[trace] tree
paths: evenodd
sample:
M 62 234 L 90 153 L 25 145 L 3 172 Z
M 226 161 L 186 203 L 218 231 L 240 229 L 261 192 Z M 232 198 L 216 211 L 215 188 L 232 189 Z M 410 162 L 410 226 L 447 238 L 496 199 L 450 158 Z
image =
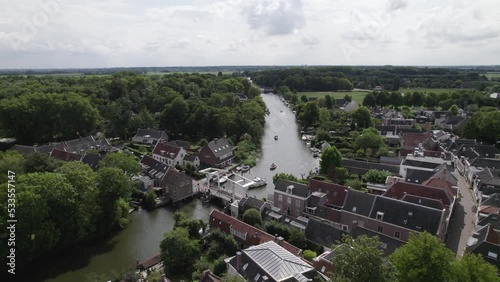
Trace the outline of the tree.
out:
M 307 239 L 304 232 L 298 228 L 294 227 L 290 227 L 290 237 L 288 238 L 288 242 L 293 245 L 301 249 L 305 249 L 307 246 Z
M 447 281 L 452 277 L 452 263 L 454 259 L 454 254 L 436 237 L 427 232 L 424 232 L 417 235 L 412 234 L 408 242 L 393 253 L 390 258 L 394 265 L 397 271 L 399 280 L 412 282 Z
M 262 216 L 260 212 L 256 209 L 252 208 L 247 210 L 246 210 L 243 215 L 243 221 L 248 224 L 253 226 L 258 227 L 262 225 Z
M 328 147 L 322 152 L 320 162 L 320 172 L 324 174 L 332 174 L 333 170 L 337 167 L 341 165 L 342 160 L 342 156 L 338 149 L 334 146 L 329 146 L 331 147 Z
M 137 175 L 140 171 L 140 166 L 138 162 L 134 156 L 129 154 L 121 153 L 109 153 L 99 162 L 100 168 L 112 167 L 120 169 L 128 175 Z
M 147 210 L 151 210 L 155 208 L 156 206 L 156 199 L 157 197 L 154 191 L 148 191 L 145 195 L 143 200 L 142 203 L 142 207 Z
M 273 176 L 273 183 L 276 184 L 279 179 L 288 180 L 294 182 L 299 182 L 299 179 L 293 175 L 292 174 L 282 173 L 278 173 Z
M 176 212 L 174 215 L 175 222 L 174 227 L 174 229 L 177 228 L 181 227 L 186 229 L 189 233 L 190 238 L 195 239 L 199 239 L 200 237 L 200 233 L 198 232 L 202 229 L 205 230 L 206 225 L 202 220 L 198 220 L 190 217 L 186 214 L 182 212 Z
M 301 114 L 301 119 L 304 123 L 305 126 L 310 126 L 317 122 L 319 119 L 319 109 L 318 104 L 314 101 L 310 101 L 305 104 L 305 108 L 303 112 Z
M 325 95 L 325 104 L 327 109 L 331 109 L 333 108 L 333 104 L 332 97 L 329 95 Z
M 497 275 L 497 268 L 487 262 L 479 255 L 475 254 L 466 253 L 454 263 L 454 269 L 452 273 L 455 278 L 453 281 L 464 282 L 499 282 L 500 279 Z
M 187 102 L 181 97 L 176 97 L 170 104 L 166 105 L 164 111 L 162 112 L 160 120 L 161 122 L 160 126 L 169 130 L 176 133 L 182 133 L 184 124 L 188 116 L 189 112 L 189 108 Z
M 347 94 L 344 96 L 344 100 L 348 101 L 346 102 L 351 102 L 352 100 L 352 96 L 351 96 Z
M 335 250 L 335 255 L 332 260 L 333 265 L 335 265 L 335 271 L 332 277 L 332 281 L 339 281 L 354 282 L 363 281 L 376 282 L 395 281 L 394 276 L 394 271 L 390 264 L 383 258 L 383 251 L 379 249 L 380 242 L 377 236 L 371 237 L 363 235 L 353 240 L 349 235 L 344 235 L 339 245 L 331 247 Z M 433 280 L 436 281 L 443 281 L 441 280 Z
M 219 229 L 214 229 L 205 237 L 205 241 L 208 246 L 207 257 L 212 260 L 220 257 L 224 255 L 231 256 L 235 254 L 238 248 L 237 242 L 231 234 L 227 234 L 223 232 Z
M 355 140 L 353 146 L 355 150 L 364 149 L 377 149 L 384 146 L 384 142 L 382 138 L 374 128 L 366 128 Z
M 375 107 L 376 105 L 376 100 L 375 96 L 371 93 L 369 93 L 364 97 L 362 105 L 366 107 Z
M 18 151 L 10 150 L 6 152 L 0 152 L 0 170 L 2 173 L 0 176 L 0 183 L 6 183 L 8 179 L 8 171 L 11 171 L 15 173 L 20 175 L 24 172 L 25 168 L 25 160 L 22 155 L 17 152 Z
M 361 180 L 357 179 L 348 179 L 350 180 L 346 180 L 345 185 L 352 188 L 353 189 L 358 190 L 362 190 L 363 186 L 364 183 Z
M 352 112 L 352 118 L 353 120 L 356 124 L 358 128 L 366 128 L 371 126 L 372 125 L 371 114 L 369 110 L 366 107 L 362 106 Z
M 273 235 L 277 235 L 283 237 L 285 241 L 289 241 L 288 240 L 290 236 L 290 228 L 287 226 L 283 224 L 273 220 L 268 222 L 267 222 L 264 227 L 265 231 L 270 234 Z
M 151 112 L 146 109 L 142 109 L 137 115 L 133 116 L 130 122 L 129 132 L 130 134 L 134 134 L 139 128 L 151 128 L 155 129 L 158 128 L 158 123 L 155 117 Z
M 389 100 L 390 104 L 391 104 L 395 107 L 400 107 L 403 103 L 403 99 L 402 95 L 398 92 L 391 92 L 389 96 Z
M 24 169 L 26 173 L 41 172 L 53 172 L 57 168 L 62 165 L 62 161 L 60 161 L 54 158 L 49 157 L 47 154 L 35 152 L 36 153 L 31 153 L 25 156 L 25 167 Z
M 384 184 L 386 181 L 387 177 L 392 175 L 391 173 L 387 171 L 383 171 L 371 169 L 366 173 L 363 175 L 363 179 L 365 182 L 372 183 Z
M 189 273 L 193 271 L 193 266 L 200 254 L 199 240 L 191 239 L 187 229 L 181 227 L 175 229 L 171 232 L 166 234 L 160 244 L 161 252 L 161 257 L 163 261 L 165 272 L 169 275 L 175 275 Z
M 316 252 L 315 252 L 311 250 L 304 250 L 303 254 L 302 254 L 304 259 L 308 260 L 308 261 L 312 262 L 314 258 L 318 257 L 317 256 Z
M 458 108 L 456 104 L 454 104 L 449 108 L 448 112 L 449 110 L 452 116 L 457 116 L 458 114 L 459 109 Z

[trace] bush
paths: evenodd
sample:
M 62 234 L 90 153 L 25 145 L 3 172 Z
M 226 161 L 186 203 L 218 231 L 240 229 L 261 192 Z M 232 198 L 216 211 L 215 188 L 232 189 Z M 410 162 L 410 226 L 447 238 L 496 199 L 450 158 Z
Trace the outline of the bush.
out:
M 222 275 L 222 274 L 226 273 L 227 269 L 226 262 L 225 264 L 224 258 L 226 257 L 220 257 L 214 262 L 213 273 L 218 276 Z
M 312 262 L 315 257 L 317 257 L 317 256 L 316 252 L 315 252 L 311 250 L 305 250 L 303 253 L 303 258 L 311 262 Z

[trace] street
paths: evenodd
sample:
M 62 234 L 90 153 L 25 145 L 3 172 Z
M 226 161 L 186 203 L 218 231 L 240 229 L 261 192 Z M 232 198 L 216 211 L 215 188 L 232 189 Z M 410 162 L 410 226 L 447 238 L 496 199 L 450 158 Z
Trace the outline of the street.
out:
M 449 248 L 459 256 L 463 255 L 467 242 L 474 230 L 474 226 L 476 218 L 476 213 L 472 211 L 474 206 L 477 205 L 471 189 L 469 189 L 469 185 L 463 177 L 457 173 L 456 175 L 459 181 L 458 186 L 459 191 L 463 197 L 456 204 L 455 212 L 448 228 L 448 239 L 446 245 Z

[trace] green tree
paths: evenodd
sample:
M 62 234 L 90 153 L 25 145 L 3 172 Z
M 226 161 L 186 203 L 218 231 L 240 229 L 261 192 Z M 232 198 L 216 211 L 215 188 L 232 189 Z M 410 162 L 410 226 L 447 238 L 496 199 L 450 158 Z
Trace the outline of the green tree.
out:
M 303 255 L 302 253 L 303 258 L 311 262 L 313 261 L 313 259 L 317 257 L 317 256 L 316 252 L 315 252 L 311 250 L 304 250 Z
M 325 95 L 325 104 L 327 109 L 331 109 L 333 108 L 333 104 L 332 97 L 329 95 Z
M 363 130 L 362 134 L 358 136 L 355 140 L 353 145 L 354 149 L 358 150 L 361 149 L 377 149 L 384 146 L 384 142 L 382 138 L 374 128 L 368 128 L 364 130 Z
M 456 104 L 454 104 L 447 110 L 450 111 L 451 115 L 453 116 L 457 116 L 458 114 L 459 109 L 458 108 Z
M 316 123 L 319 119 L 319 109 L 318 104 L 314 101 L 310 101 L 305 104 L 305 108 L 300 117 L 303 122 L 305 126 L 310 126 Z
M 346 186 L 350 187 L 355 190 L 362 190 L 363 186 L 364 183 L 361 180 L 357 179 L 347 179 L 345 183 Z
M 161 272 L 156 270 L 153 270 L 148 274 L 146 282 L 162 282 L 161 276 L 162 276 Z
M 396 268 L 398 275 L 400 281 L 416 282 L 441 281 L 448 281 L 452 276 L 452 263 L 454 259 L 454 255 L 444 244 L 440 242 L 438 238 L 426 232 L 415 235 L 411 235 L 407 243 L 394 252 L 390 258 Z
M 331 147 L 328 147 L 322 152 L 320 162 L 320 172 L 324 174 L 332 174 L 335 168 L 339 166 L 341 166 L 340 165 L 342 161 L 342 156 L 338 149 L 334 146 L 329 146 Z
M 188 116 L 189 112 L 189 108 L 187 102 L 181 97 L 176 97 L 171 103 L 167 105 L 161 115 L 161 124 L 160 124 L 162 128 L 166 128 L 176 133 L 182 133 L 184 128 L 184 124 Z
M 199 241 L 195 239 L 191 239 L 187 229 L 181 227 L 175 229 L 171 232 L 166 234 L 160 244 L 161 252 L 161 256 L 165 269 L 166 275 L 178 275 L 192 272 L 195 261 L 199 258 L 200 252 Z
M 224 262 L 225 257 L 221 257 L 214 261 L 213 274 L 219 276 L 227 272 L 227 265 L 225 261 Z
M 156 206 L 156 199 L 157 197 L 154 191 L 148 191 L 145 195 L 143 200 L 142 203 L 142 207 L 147 210 L 153 210 Z
M 22 155 L 16 151 L 10 150 L 6 152 L 0 152 L 0 172 L 2 173 L 0 176 L 0 183 L 6 183 L 8 179 L 8 171 L 11 171 L 19 175 L 23 174 L 25 167 L 25 160 Z
M 376 100 L 375 96 L 371 93 L 369 93 L 364 97 L 362 105 L 366 107 L 375 107 L 376 105 Z
M 352 96 L 351 96 L 347 94 L 344 96 L 344 100 L 348 101 L 346 102 L 351 102 L 352 100 Z
M 149 128 L 154 129 L 158 128 L 158 122 L 153 114 L 146 109 L 142 109 L 139 113 L 131 118 L 129 130 L 129 134 L 135 134 L 136 130 L 140 128 L 147 129 Z
M 224 255 L 231 256 L 235 254 L 238 248 L 237 242 L 232 235 L 224 233 L 219 229 L 214 229 L 204 238 L 206 243 L 208 246 L 207 254 L 208 258 L 212 260 Z
M 400 107 L 403 103 L 403 99 L 402 95 L 398 92 L 391 92 L 389 96 L 389 100 L 390 104 L 391 104 L 395 107 Z
M 25 166 L 24 170 L 26 173 L 41 172 L 53 172 L 57 168 L 63 164 L 62 162 L 54 158 L 49 157 L 47 154 L 35 152 L 36 153 L 31 153 L 25 156 Z
M 99 162 L 100 168 L 106 168 L 108 167 L 121 169 L 125 173 L 128 175 L 137 175 L 140 171 L 140 164 L 133 155 L 122 153 L 109 153 Z
M 339 281 L 354 282 L 363 281 L 372 282 L 395 281 L 394 276 L 394 271 L 390 264 L 386 262 L 383 256 L 383 252 L 379 248 L 380 242 L 378 237 L 370 237 L 363 235 L 353 240 L 349 235 L 344 235 L 339 245 L 331 247 L 335 250 L 335 255 L 331 261 L 335 266 L 335 271 L 332 277 L 332 281 Z M 435 281 L 443 281 L 441 280 L 432 280 Z
M 392 175 L 391 173 L 387 171 L 383 171 L 377 170 L 372 169 L 363 175 L 363 179 L 365 182 L 372 183 L 384 184 L 386 181 L 387 177 Z
M 252 208 L 245 211 L 242 218 L 244 222 L 250 225 L 258 227 L 262 226 L 262 216 L 260 212 L 256 209 Z
M 279 179 L 288 180 L 294 182 L 299 182 L 298 178 L 291 174 L 283 173 L 278 173 L 273 176 L 273 183 L 276 184 Z
M 349 176 L 349 172 L 346 168 L 342 167 L 337 167 L 335 170 L 334 174 L 334 178 L 339 182 L 337 183 L 343 184 L 345 181 Z
M 293 245 L 301 249 L 305 249 L 307 246 L 307 239 L 304 232 L 298 228 L 294 227 L 290 227 L 290 237 L 288 238 L 288 242 Z
M 267 222 L 264 227 L 265 231 L 270 234 L 273 235 L 277 235 L 283 237 L 285 241 L 289 241 L 288 240 L 290 236 L 290 228 L 287 226 L 279 222 L 273 220 L 268 222 Z
M 199 231 L 201 230 L 205 230 L 206 225 L 202 220 L 198 220 L 190 217 L 186 214 L 182 212 L 176 212 L 174 215 L 175 222 L 174 227 L 174 229 L 180 227 L 184 228 L 189 231 L 189 237 L 195 239 L 199 239 L 200 235 Z
M 366 107 L 362 106 L 352 112 L 352 118 L 353 120 L 356 124 L 358 128 L 366 128 L 371 126 L 372 125 L 371 114 L 369 110 Z
M 480 255 L 466 253 L 454 263 L 453 271 L 454 281 L 461 282 L 496 282 L 500 281 L 500 279 L 497 275 L 497 268 L 484 260 Z

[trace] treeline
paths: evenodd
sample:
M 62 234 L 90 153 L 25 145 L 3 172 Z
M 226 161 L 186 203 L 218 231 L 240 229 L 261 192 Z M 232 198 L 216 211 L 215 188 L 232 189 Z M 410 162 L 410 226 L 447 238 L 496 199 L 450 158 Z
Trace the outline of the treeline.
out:
M 136 132 L 137 128 L 154 128 L 165 129 L 175 137 L 190 140 L 210 139 L 225 135 L 236 144 L 245 133 L 250 134 L 252 140 L 257 144 L 263 132 L 265 103 L 259 98 L 260 91 L 244 77 L 224 76 L 217 76 L 209 74 L 174 74 L 159 76 L 140 75 L 132 72 L 121 72 L 110 76 L 64 77 L 49 76 L 37 77 L 8 76 L 0 78 L 0 135 L 18 138 L 18 142 L 25 144 L 42 143 L 69 139 L 102 131 L 108 137 L 128 138 Z M 236 93 L 244 93 L 251 101 L 242 102 Z
M 447 110 L 454 104 L 463 109 L 469 109 L 469 111 L 475 111 L 480 107 L 493 105 L 491 103 L 499 103 L 491 99 L 488 95 L 483 92 L 474 90 L 460 90 L 458 91 L 454 91 L 439 93 L 428 93 L 417 91 L 410 91 L 402 93 L 395 91 L 380 91 L 367 94 L 362 102 L 364 106 L 372 107 L 379 106 L 383 107 L 388 106 L 393 106 L 397 107 L 402 106 L 409 106 L 433 108 L 440 108 Z
M 15 248 L 16 265 L 18 269 L 26 267 L 30 263 L 45 256 L 89 240 L 103 237 L 113 231 L 125 227 L 128 223 L 129 202 L 134 185 L 129 175 L 140 172 L 139 164 L 132 156 L 118 153 L 109 154 L 102 160 L 98 171 L 93 171 L 88 165 L 78 162 L 62 162 L 51 158 L 44 154 L 38 153 L 22 156 L 14 151 L 0 152 L 0 167 L 2 172 L 0 190 L 0 228 L 6 231 L 8 219 L 17 219 L 15 226 L 15 245 L 8 245 Z M 6 258 L 10 248 L 1 247 L 0 262 L 6 266 Z M 3 237 L 0 241 L 2 246 L 7 246 L 7 238 Z M 15 206 L 8 206 L 8 199 L 15 199 Z M 11 185 L 7 185 L 7 171 L 12 171 L 9 178 Z
M 277 89 L 282 86 L 287 86 L 293 91 L 327 91 L 350 90 L 353 88 L 372 89 L 379 86 L 386 90 L 397 91 L 400 87 L 409 88 L 473 88 L 482 90 L 494 84 L 476 70 L 465 70 L 450 68 L 429 68 L 382 66 L 364 67 L 355 67 L 339 66 L 337 67 L 307 67 L 259 71 L 251 74 L 252 78 L 257 84 L 270 87 Z

